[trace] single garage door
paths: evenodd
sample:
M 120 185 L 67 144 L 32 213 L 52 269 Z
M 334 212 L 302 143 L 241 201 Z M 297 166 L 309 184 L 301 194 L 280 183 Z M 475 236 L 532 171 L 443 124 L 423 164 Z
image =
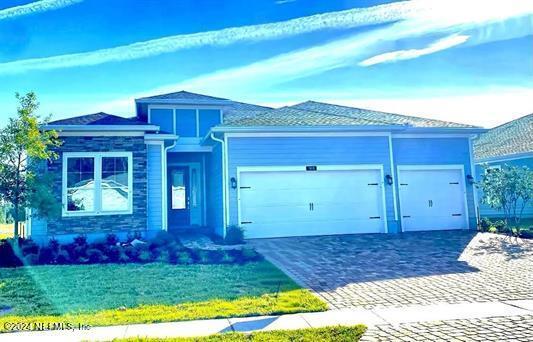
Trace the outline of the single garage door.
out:
M 448 168 L 438 169 L 428 169 L 418 168 L 414 169 L 407 167 L 398 166 L 398 175 L 401 218 L 403 231 L 447 230 L 452 229 L 467 229 L 467 216 L 465 202 L 465 188 L 463 172 L 461 168 L 453 169 Z
M 295 170 L 275 171 L 248 171 L 239 173 L 239 219 L 247 238 L 259 238 L 301 236 L 384 232 L 385 231 L 381 169 L 345 170 L 324 169 L 319 166 L 316 170 L 312 167 L 308 172 L 306 166 Z

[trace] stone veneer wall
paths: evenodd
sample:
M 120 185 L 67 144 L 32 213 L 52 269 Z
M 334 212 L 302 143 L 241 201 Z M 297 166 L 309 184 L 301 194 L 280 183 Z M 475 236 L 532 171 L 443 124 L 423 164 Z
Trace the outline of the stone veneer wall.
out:
M 61 204 L 62 198 L 62 152 L 133 152 L 133 213 L 128 215 L 104 215 L 94 216 L 60 217 L 48 219 L 47 232 L 49 236 L 64 234 L 116 233 L 123 232 L 146 231 L 147 227 L 147 150 L 144 141 L 144 137 L 110 136 L 99 136 L 95 137 L 62 137 L 63 145 L 57 151 L 60 157 L 48 165 L 48 172 L 54 173 L 54 192 L 57 199 Z

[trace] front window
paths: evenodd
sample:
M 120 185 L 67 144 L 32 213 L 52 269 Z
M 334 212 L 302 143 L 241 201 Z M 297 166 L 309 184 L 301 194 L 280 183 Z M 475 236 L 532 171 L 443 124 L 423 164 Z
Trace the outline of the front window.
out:
M 90 157 L 75 157 L 67 159 L 67 211 L 74 212 L 94 211 L 95 203 L 95 167 L 94 158 Z
M 64 153 L 63 168 L 63 188 L 64 208 L 63 212 L 64 216 L 81 215 L 96 215 L 111 214 L 132 213 L 132 173 L 131 164 L 132 156 L 131 152 L 118 153 L 109 152 L 107 153 Z

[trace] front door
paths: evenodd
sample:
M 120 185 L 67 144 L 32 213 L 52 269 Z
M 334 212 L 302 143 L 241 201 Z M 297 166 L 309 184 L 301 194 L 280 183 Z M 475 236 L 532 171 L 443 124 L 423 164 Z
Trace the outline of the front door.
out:
M 168 197 L 169 201 L 168 206 L 168 224 L 170 228 L 177 227 L 185 227 L 190 225 L 190 176 L 189 167 L 185 166 L 171 166 L 168 171 Z
M 168 227 L 173 228 L 196 226 L 201 226 L 203 222 L 203 192 L 202 169 L 200 163 L 184 163 L 169 165 L 167 178 L 168 190 Z

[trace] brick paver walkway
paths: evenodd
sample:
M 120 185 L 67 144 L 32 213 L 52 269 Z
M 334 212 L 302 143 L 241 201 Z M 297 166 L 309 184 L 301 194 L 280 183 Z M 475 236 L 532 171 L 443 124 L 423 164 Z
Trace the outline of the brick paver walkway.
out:
M 533 315 L 527 315 L 525 316 L 497 317 L 493 318 L 453 320 L 415 323 L 408 323 L 397 325 L 378 325 L 369 327 L 360 342 L 383 341 L 525 341 L 533 341 Z
M 361 307 L 373 308 L 421 304 L 475 302 L 533 299 L 533 240 L 514 241 L 498 235 L 465 231 L 443 231 L 382 235 L 374 234 L 255 240 L 251 242 L 258 251 L 300 283 L 313 290 L 328 302 L 331 308 Z

